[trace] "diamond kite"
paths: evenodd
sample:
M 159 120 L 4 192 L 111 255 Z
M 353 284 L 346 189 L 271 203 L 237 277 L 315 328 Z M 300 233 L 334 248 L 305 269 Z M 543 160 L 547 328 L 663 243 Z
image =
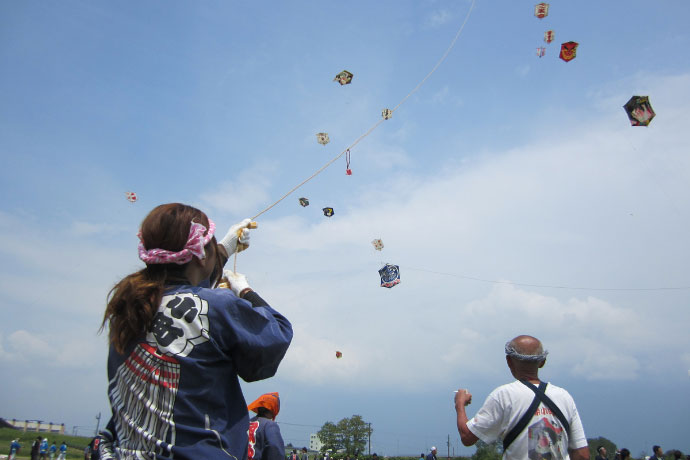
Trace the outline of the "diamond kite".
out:
M 342 357 L 342 352 L 338 351 L 337 350 L 335 354 L 337 359 L 343 358 Z
M 137 194 L 134 192 L 129 192 L 129 191 L 125 193 L 127 200 L 131 202 L 131 203 L 135 203 L 138 199 Z
M 331 207 L 326 207 L 322 209 L 324 216 L 328 217 L 332 217 L 334 214 L 334 209 Z
M 573 60 L 576 56 L 576 51 L 579 44 L 573 41 L 569 41 L 561 45 L 561 49 L 559 57 L 566 62 Z
M 302 197 L 303 198 L 299 198 L 299 202 L 302 207 L 306 207 L 309 206 L 309 202 L 308 198 Z
M 536 5 L 535 6 L 535 13 L 534 13 L 537 18 L 542 19 L 548 15 L 549 5 L 548 3 L 540 3 Z
M 335 76 L 334 81 L 337 81 L 342 85 L 350 84 L 352 80 L 353 76 L 353 74 L 347 70 L 343 70 L 343 71 L 339 73 Z
M 655 113 L 651 106 L 648 96 L 632 96 L 631 98 L 624 106 L 632 126 L 648 126 L 651 121 L 654 117 Z
M 380 251 L 383 249 L 384 245 L 381 239 L 374 239 L 372 242 L 372 244 L 376 250 Z
M 555 38 L 555 33 L 553 30 L 549 30 L 545 32 L 544 37 L 544 41 L 548 44 L 550 44 Z
M 385 264 L 379 271 L 380 276 L 381 280 L 381 287 L 391 288 L 396 285 L 400 283 L 400 279 L 399 266 L 390 264 Z
M 537 50 L 537 56 L 541 58 L 542 57 L 545 55 L 546 48 L 542 47 L 538 47 Z
M 387 109 L 383 109 L 382 114 L 382 118 L 383 116 L 384 120 L 388 120 L 393 117 L 392 116 L 393 112 L 389 109 L 385 108 Z
M 318 133 L 316 134 L 318 143 L 325 145 L 329 143 L 330 141 L 330 139 L 328 133 Z

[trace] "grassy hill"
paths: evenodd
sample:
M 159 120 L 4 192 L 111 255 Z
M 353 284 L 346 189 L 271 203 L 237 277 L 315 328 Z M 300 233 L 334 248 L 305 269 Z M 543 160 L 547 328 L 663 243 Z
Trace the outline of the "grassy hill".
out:
M 25 432 L 10 428 L 0 428 L 0 455 L 8 455 L 11 441 L 18 438 L 22 447 L 17 458 L 20 459 L 29 459 L 32 443 L 39 435 L 48 439 L 50 445 L 54 440 L 58 447 L 63 441 L 68 445 L 67 455 L 67 459 L 83 460 L 84 456 L 84 449 L 92 439 L 90 438 L 65 435 L 61 435 L 31 432 Z

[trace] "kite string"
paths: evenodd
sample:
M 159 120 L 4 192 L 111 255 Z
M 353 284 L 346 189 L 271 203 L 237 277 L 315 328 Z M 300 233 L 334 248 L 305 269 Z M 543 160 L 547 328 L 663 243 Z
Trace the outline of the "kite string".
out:
M 306 179 L 294 187 L 275 202 L 260 212 L 251 219 L 254 220 L 274 207 L 298 189 L 314 178 L 326 169 L 375 130 L 384 120 L 382 119 L 376 123 L 367 131 L 353 142 L 352 144 L 337 155 Z M 412 91 L 411 91 L 392 109 L 392 113 L 399 108 L 411 96 L 418 91 L 421 87 L 441 65 L 448 56 L 455 45 L 469 19 L 475 5 L 476 0 L 472 0 L 470 8 L 462 24 L 448 48 L 433 68 Z
M 475 5 L 476 0 L 472 0 L 472 3 L 463 23 L 462 24 L 451 43 L 444 54 L 436 64 L 434 67 L 415 88 L 398 103 L 392 110 L 394 112 L 411 96 L 418 91 L 421 87 L 426 81 L 440 66 L 445 60 L 450 53 L 455 44 L 462 32 L 470 16 Z
M 314 178 L 355 146 L 377 128 L 384 120 L 380 120 L 366 132 L 357 139 L 347 148 L 329 161 L 309 177 L 294 187 L 279 199 L 250 219 L 254 220 L 274 207 L 302 186 Z
M 494 280 L 465 276 L 452 273 L 435 271 L 426 269 L 403 266 L 404 270 L 409 270 L 429 273 L 434 274 L 493 284 L 502 284 L 525 287 L 548 288 L 554 289 L 577 290 L 602 291 L 654 291 L 677 290 L 689 290 L 690 286 L 653 287 L 643 288 L 631 288 L 601 287 L 599 288 L 593 287 L 557 285 L 533 284 L 515 282 L 498 280 Z

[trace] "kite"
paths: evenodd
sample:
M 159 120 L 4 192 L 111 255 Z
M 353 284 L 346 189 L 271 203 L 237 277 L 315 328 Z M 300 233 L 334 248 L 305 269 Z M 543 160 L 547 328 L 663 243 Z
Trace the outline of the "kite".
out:
M 305 197 L 301 197 L 300 199 L 299 197 L 299 202 L 302 207 L 306 207 L 309 206 L 309 200 L 306 198 Z
M 536 5 L 535 6 L 535 13 L 534 13 L 537 18 L 542 19 L 548 15 L 549 5 L 548 3 L 540 3 Z
M 338 81 L 342 87 L 342 85 L 350 84 L 352 80 L 353 76 L 353 74 L 347 70 L 343 70 L 343 71 L 339 73 L 335 76 L 334 81 Z
M 538 47 L 537 50 L 537 56 L 541 58 L 542 57 L 546 54 L 545 53 L 546 49 L 543 47 Z
M 324 216 L 328 217 L 332 217 L 334 214 L 334 209 L 331 207 L 326 207 L 322 209 Z
M 385 108 L 387 109 L 383 109 L 382 114 L 383 119 L 386 120 L 388 120 L 393 117 L 392 116 L 393 112 L 389 109 Z
M 350 151 L 348 148 L 345 154 L 346 162 L 346 175 L 350 176 L 351 174 L 352 176 L 352 171 L 350 168 Z
M 576 56 L 576 50 L 579 44 L 573 41 L 569 41 L 561 45 L 561 49 L 559 57 L 566 62 L 573 60 Z
M 549 30 L 544 33 L 544 41 L 548 44 L 550 44 L 555 38 L 555 33 L 553 30 Z
M 131 192 L 129 191 L 125 193 L 126 197 L 126 199 L 132 203 L 135 203 L 138 199 L 137 195 L 135 192 Z
M 376 250 L 380 251 L 383 249 L 384 245 L 381 239 L 374 239 L 372 242 L 372 244 Z
M 648 96 L 632 96 L 631 98 L 624 106 L 632 126 L 648 126 L 651 121 L 654 117 L 655 113 L 651 106 Z
M 342 357 L 342 352 L 338 351 L 337 350 L 335 354 L 337 359 L 343 358 Z
M 390 264 L 386 264 L 379 270 L 379 274 L 381 279 L 381 287 L 391 288 L 396 285 L 400 283 L 400 279 L 399 266 Z
M 325 146 L 325 145 L 329 143 L 330 141 L 328 133 L 318 133 L 316 134 L 318 143 L 319 143 Z

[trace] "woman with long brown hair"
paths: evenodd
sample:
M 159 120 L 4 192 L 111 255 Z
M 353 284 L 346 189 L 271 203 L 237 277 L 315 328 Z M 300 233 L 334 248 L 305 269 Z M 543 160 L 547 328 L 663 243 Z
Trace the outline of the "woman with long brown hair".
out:
M 248 443 L 248 415 L 238 376 L 249 382 L 268 378 L 274 375 L 292 339 L 292 326 L 288 320 L 268 305 L 249 285 L 245 276 L 230 271 L 224 272 L 230 289 L 212 288 L 220 276 L 220 269 L 230 254 L 248 245 L 248 219 L 232 227 L 218 245 L 214 236 L 215 225 L 203 212 L 190 206 L 174 203 L 159 206 L 151 211 L 141 224 L 139 254 L 146 267 L 122 279 L 110 292 L 102 327 L 109 326 L 108 391 L 113 415 L 101 437 L 100 449 L 102 459 L 246 459 Z

